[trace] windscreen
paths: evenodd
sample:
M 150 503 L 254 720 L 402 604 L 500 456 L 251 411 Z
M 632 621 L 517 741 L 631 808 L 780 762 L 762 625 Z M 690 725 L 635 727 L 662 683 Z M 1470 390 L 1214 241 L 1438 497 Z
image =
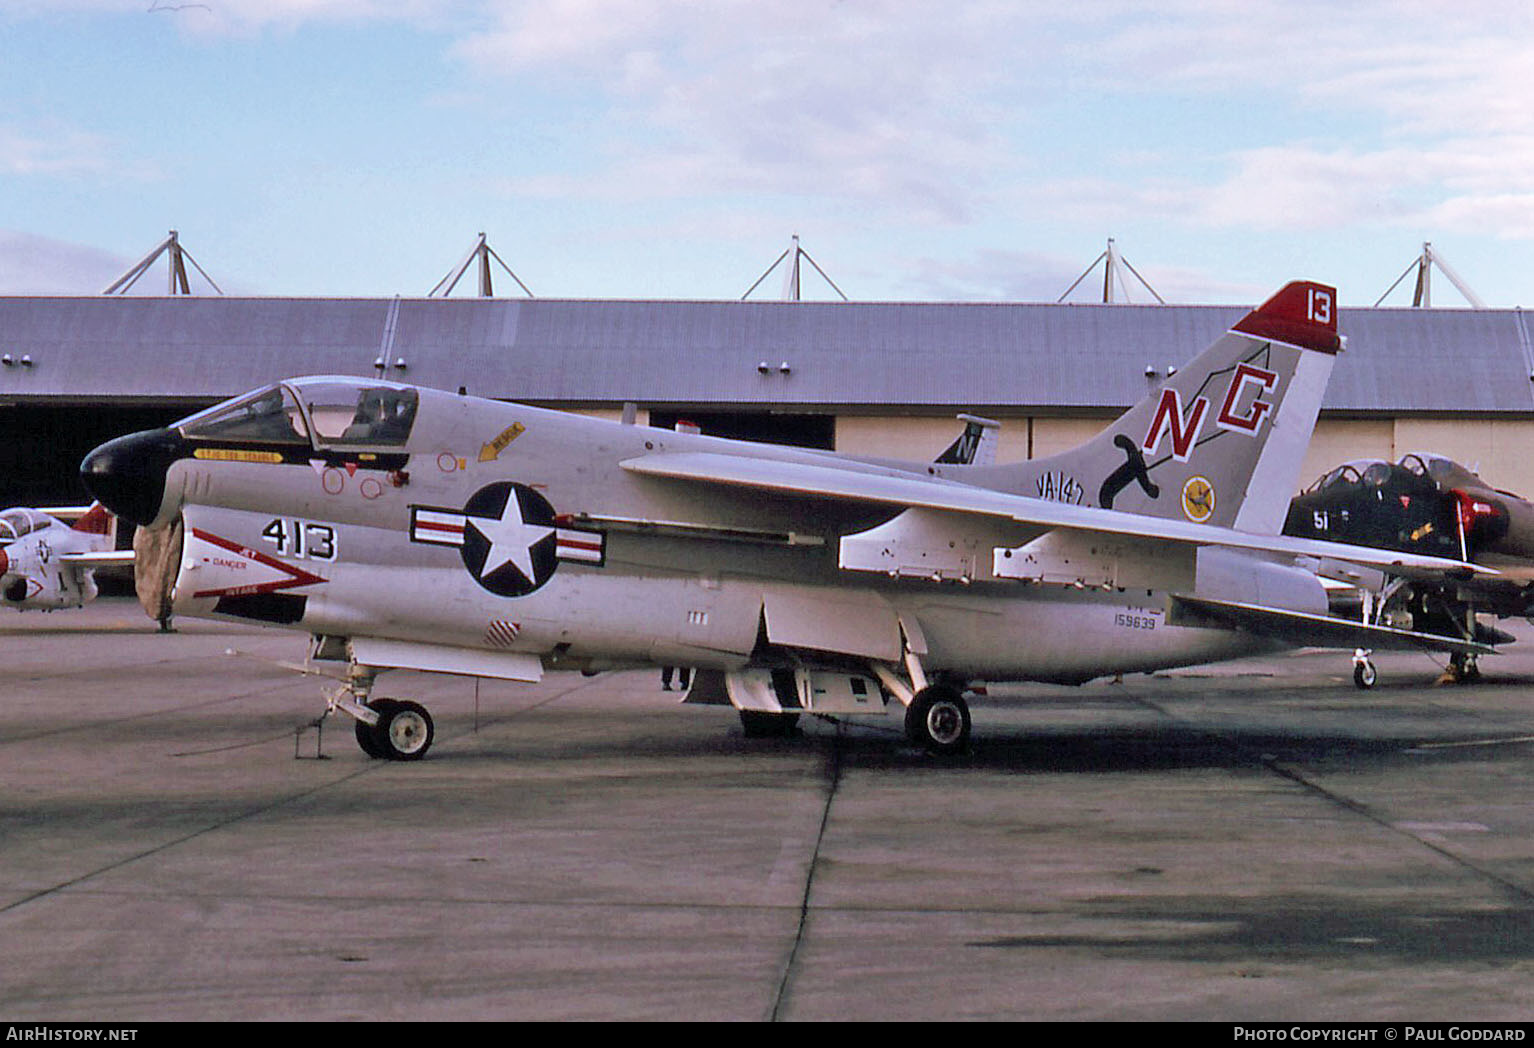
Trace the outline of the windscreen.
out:
M 308 433 L 296 401 L 283 387 L 274 385 L 235 400 L 214 406 L 181 422 L 177 426 L 186 437 L 254 443 L 309 444 Z
M 52 521 L 47 515 L 21 508 L 0 512 L 0 546 L 3 546 L 33 531 L 47 526 Z

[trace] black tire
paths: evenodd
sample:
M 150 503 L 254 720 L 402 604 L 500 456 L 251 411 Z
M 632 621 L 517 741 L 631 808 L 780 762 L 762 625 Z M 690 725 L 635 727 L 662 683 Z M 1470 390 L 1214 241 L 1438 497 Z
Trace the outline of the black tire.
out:
M 743 732 L 746 738 L 783 738 L 792 736 L 798 721 L 799 714 L 782 714 L 750 710 L 740 710 L 739 714 Z
M 1366 690 L 1371 688 L 1375 685 L 1377 678 L 1377 670 L 1371 661 L 1355 662 L 1353 674 L 1355 686 L 1360 689 Z
M 395 699 L 378 699 L 367 703 L 368 707 L 380 714 L 380 726 L 370 725 L 360 719 L 353 722 L 356 741 L 365 754 L 372 758 L 385 759 L 388 755 L 381 737 L 380 728 L 383 714 L 387 708 L 395 704 Z
M 1472 684 L 1480 680 L 1480 673 L 1478 659 L 1474 656 L 1463 653 L 1456 653 L 1451 656 L 1449 671 L 1456 684 Z
M 959 691 L 946 685 L 932 685 L 917 693 L 906 711 L 905 728 L 907 736 L 911 743 L 938 755 L 950 755 L 962 752 L 968 747 L 971 730 L 971 717 L 967 704 Z
M 405 700 L 382 700 L 390 705 L 380 710 L 380 721 L 376 731 L 376 738 L 385 758 L 398 761 L 414 761 L 423 758 L 434 740 L 434 724 L 427 710 L 417 703 Z M 373 707 L 378 708 L 379 704 L 375 702 Z

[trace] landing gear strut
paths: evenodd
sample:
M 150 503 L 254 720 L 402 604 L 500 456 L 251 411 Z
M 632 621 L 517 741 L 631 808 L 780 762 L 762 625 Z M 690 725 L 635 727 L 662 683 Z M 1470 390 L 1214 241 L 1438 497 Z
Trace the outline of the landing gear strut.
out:
M 870 668 L 890 692 L 906 705 L 904 726 L 907 739 L 914 745 L 938 755 L 952 755 L 967 750 L 971 732 L 971 716 L 961 688 L 945 682 L 930 682 L 922 665 L 919 653 L 913 649 L 908 634 L 905 639 L 904 667 L 909 675 L 908 681 L 900 678 L 894 668 L 878 662 L 870 663 Z
M 1480 673 L 1478 659 L 1474 654 L 1455 653 L 1451 655 L 1448 672 L 1450 677 L 1455 683 L 1462 684 L 1476 683 L 1480 678 Z

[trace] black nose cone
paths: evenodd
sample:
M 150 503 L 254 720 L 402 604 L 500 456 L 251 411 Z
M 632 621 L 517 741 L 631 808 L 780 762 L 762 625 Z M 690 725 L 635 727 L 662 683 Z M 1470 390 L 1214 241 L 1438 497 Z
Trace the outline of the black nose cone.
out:
M 81 466 L 82 481 L 89 492 L 109 510 L 124 520 L 142 526 L 152 523 L 160 513 L 165 494 L 167 472 L 172 464 L 189 453 L 183 440 L 175 430 L 163 429 L 141 432 L 118 438 L 100 446 L 87 455 Z

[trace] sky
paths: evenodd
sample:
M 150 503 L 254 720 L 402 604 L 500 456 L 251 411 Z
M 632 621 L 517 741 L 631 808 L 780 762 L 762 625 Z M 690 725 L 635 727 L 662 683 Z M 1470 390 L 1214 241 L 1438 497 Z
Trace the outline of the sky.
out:
M 479 233 L 537 296 L 576 298 L 739 299 L 798 235 L 803 248 L 849 298 L 868 301 L 1057 301 L 1113 240 L 1120 255 L 1169 303 L 1251 304 L 1300 277 L 1337 285 L 1343 305 L 1373 305 L 1429 243 L 1488 306 L 1534 305 L 1534 6 L 1523 2 L 1204 0 L 926 3 L 913 0 L 205 0 L 0 0 L 0 294 L 97 294 L 174 230 L 194 259 L 229 295 L 423 296 L 468 253 Z M 1433 278 L 1434 305 L 1465 304 L 1441 270 Z M 1075 302 L 1101 297 L 1100 267 L 1070 297 Z M 837 294 L 805 267 L 804 298 Z M 165 293 L 163 262 L 134 290 Z M 781 295 L 780 269 L 752 297 Z M 1385 302 L 1410 305 L 1412 275 Z M 497 293 L 520 293 L 498 268 Z M 1130 301 L 1152 299 L 1127 276 Z

